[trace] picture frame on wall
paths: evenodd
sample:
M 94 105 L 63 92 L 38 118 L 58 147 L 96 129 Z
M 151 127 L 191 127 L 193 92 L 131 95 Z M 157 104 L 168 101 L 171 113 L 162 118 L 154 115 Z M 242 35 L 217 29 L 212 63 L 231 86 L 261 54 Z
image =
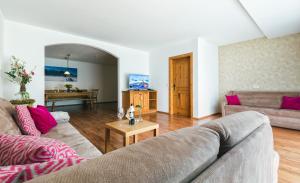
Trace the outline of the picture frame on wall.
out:
M 77 82 L 78 74 L 78 69 L 76 68 L 72 68 L 52 66 L 45 66 L 45 81 L 54 81 L 71 82 Z M 66 72 L 67 70 L 70 74 L 70 76 L 69 77 L 65 77 L 64 73 Z

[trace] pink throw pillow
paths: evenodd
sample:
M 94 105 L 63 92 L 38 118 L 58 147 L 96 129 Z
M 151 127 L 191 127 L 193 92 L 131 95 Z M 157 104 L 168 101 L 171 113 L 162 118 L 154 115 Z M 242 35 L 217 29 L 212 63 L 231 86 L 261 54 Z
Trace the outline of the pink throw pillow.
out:
M 230 95 L 232 96 L 226 95 L 226 98 L 228 105 L 241 105 L 240 101 L 237 95 Z
M 42 105 L 37 105 L 37 108 L 39 108 L 49 112 L 47 108 L 48 107 L 46 107 Z
M 67 158 L 75 158 L 79 157 L 76 152 L 72 148 L 65 144 L 57 140 L 53 139 L 33 136 L 21 135 L 14 135 L 2 134 L 0 137 L 0 166 L 17 165 L 34 163 L 38 163 L 47 161 L 60 159 Z
M 29 111 L 26 105 L 17 105 L 16 107 L 17 119 L 18 117 L 17 122 L 23 134 L 25 135 L 40 136 L 41 134 L 41 133 L 37 128 L 35 125 L 34 120 L 33 120 Z
M 45 134 L 51 130 L 49 129 L 51 129 L 57 125 L 57 123 L 53 116 L 47 111 L 49 110 L 44 110 L 44 109 L 40 107 L 34 108 L 32 107 L 28 107 L 29 113 L 30 111 L 31 117 L 32 117 L 37 128 L 42 134 Z
M 296 110 L 300 110 L 300 97 L 295 97 L 283 96 L 282 100 L 281 109 L 287 109 Z
M 0 182 L 8 182 L 6 183 L 15 182 L 22 182 L 30 180 L 39 176 L 48 174 L 54 172 L 55 172 L 64 168 L 78 164 L 87 160 L 84 158 L 79 157 L 80 158 L 71 158 L 55 160 L 50 161 L 41 163 L 28 164 L 24 165 L 16 165 L 6 166 L 0 167 Z

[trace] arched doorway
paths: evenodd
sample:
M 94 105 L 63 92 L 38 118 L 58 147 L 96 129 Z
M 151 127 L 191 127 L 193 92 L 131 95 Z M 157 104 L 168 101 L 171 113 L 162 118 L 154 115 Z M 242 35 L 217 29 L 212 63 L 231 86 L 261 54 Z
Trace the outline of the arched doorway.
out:
M 118 58 L 112 54 L 104 50 L 87 45 L 67 43 L 65 44 L 57 44 L 45 46 L 45 92 L 60 91 L 69 91 L 66 87 L 68 85 L 72 85 L 71 91 L 97 91 L 96 99 L 97 103 L 103 104 L 104 103 L 116 103 L 116 105 L 112 105 L 115 111 L 117 109 L 118 95 Z M 72 98 L 66 98 L 66 100 L 59 100 L 55 102 L 55 106 L 60 106 L 79 105 L 85 102 L 79 96 L 77 100 L 75 96 L 73 101 Z M 66 76 L 66 71 L 71 75 Z M 48 103 L 48 105 L 52 105 L 54 103 Z

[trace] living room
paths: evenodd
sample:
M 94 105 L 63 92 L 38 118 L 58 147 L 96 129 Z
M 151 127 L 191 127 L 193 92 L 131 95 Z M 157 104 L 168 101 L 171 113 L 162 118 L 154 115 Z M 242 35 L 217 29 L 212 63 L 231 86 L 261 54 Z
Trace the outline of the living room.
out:
M 24 2 L 2 0 L 0 4 L 0 95 L 1 101 L 0 160 L 0 180 L 4 182 L 21 182 L 29 180 L 33 182 L 300 182 L 300 140 L 300 99 L 300 26 L 299 2 L 292 0 L 274 2 L 269 0 L 261 1 L 240 0 L 218 1 L 142 1 L 133 3 L 129 1 L 100 1 L 82 2 L 29 0 Z M 65 148 L 68 152 L 54 152 L 61 158 L 55 158 L 53 154 L 46 160 L 27 159 L 26 142 L 34 142 L 48 154 L 47 148 Z M 23 153 L 18 160 L 3 155 L 7 152 L 15 155 Z M 49 171 L 34 172 L 33 169 L 52 166 Z M 59 78 L 54 67 L 60 71 Z

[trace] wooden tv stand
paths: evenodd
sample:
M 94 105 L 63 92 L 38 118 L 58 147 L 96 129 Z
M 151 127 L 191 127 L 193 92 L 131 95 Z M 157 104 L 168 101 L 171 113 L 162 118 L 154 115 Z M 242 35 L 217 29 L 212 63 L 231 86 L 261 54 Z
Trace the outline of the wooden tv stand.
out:
M 157 112 L 157 91 L 153 90 L 130 90 L 126 91 L 123 91 L 122 94 L 122 105 L 125 112 L 130 107 L 130 103 L 131 104 L 135 105 L 133 106 L 140 105 L 142 106 L 142 113 L 145 114 L 150 113 Z M 137 108 L 135 113 L 137 116 L 138 112 L 138 111 Z

